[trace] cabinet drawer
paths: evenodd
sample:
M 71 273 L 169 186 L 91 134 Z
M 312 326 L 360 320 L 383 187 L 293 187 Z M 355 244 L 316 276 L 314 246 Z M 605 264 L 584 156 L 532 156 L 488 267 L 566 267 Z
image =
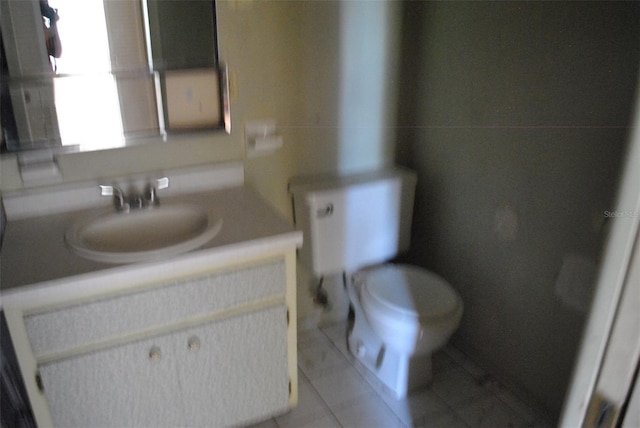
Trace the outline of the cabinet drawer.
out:
M 165 325 L 270 297 L 284 296 L 286 291 L 286 278 L 284 260 L 276 262 L 194 278 L 173 281 L 139 292 L 121 295 L 40 313 L 25 314 L 24 321 L 32 348 L 36 357 L 59 352 L 137 332 L 153 327 Z

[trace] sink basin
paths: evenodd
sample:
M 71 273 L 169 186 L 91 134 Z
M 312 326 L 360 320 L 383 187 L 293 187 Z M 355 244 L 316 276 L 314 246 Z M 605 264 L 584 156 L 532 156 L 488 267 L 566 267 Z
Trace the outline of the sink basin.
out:
M 110 211 L 76 223 L 66 231 L 65 240 L 68 246 L 79 256 L 96 261 L 112 263 L 129 263 L 162 258 L 183 253 L 200 247 L 217 235 L 222 227 L 222 218 L 196 205 L 166 205 L 123 212 Z

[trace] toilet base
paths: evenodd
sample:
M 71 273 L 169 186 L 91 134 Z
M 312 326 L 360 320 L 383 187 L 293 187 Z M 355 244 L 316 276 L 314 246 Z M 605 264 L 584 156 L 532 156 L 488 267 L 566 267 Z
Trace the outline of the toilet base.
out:
M 432 381 L 432 359 L 431 354 L 415 355 L 404 355 L 386 347 L 376 338 L 371 339 L 366 331 L 362 334 L 364 330 L 368 329 L 368 325 L 363 326 L 362 322 L 358 322 L 357 313 L 354 326 L 348 337 L 348 344 L 350 352 L 393 392 L 396 398 L 401 399 L 405 397 L 409 391 L 425 386 Z
M 386 385 L 392 390 L 398 399 L 404 398 L 408 391 L 427 385 L 432 379 L 432 372 L 431 353 L 425 353 L 418 355 L 409 355 L 400 353 L 385 345 L 370 327 L 359 301 L 356 288 L 353 283 L 348 283 L 347 290 L 355 314 L 353 327 L 348 335 L 348 345 L 350 352 Z

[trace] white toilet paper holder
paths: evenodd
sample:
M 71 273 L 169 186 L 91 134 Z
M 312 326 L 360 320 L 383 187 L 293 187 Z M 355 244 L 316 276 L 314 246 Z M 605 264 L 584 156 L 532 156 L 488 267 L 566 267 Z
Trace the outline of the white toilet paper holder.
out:
M 245 124 L 245 137 L 247 156 L 252 157 L 269 154 L 278 149 L 283 145 L 283 141 L 282 136 L 278 135 L 276 131 L 276 122 L 272 119 L 249 122 Z

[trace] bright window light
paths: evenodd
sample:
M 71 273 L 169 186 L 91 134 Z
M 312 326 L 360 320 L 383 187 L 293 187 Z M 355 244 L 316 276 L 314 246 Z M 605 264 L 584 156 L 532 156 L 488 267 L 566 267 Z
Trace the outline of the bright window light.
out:
M 103 0 L 51 0 L 49 5 L 59 11 L 58 31 L 62 47 L 62 56 L 56 60 L 57 74 L 63 76 L 70 75 L 74 77 L 60 77 L 55 79 L 55 100 L 62 145 L 79 145 L 97 149 L 124 145 L 122 120 L 116 82 L 111 74 L 111 64 Z

